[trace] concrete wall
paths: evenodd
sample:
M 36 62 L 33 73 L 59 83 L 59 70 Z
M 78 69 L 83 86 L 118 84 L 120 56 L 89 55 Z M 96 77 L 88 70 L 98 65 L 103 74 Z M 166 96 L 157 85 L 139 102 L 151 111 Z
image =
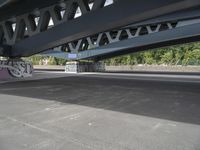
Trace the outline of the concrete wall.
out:
M 163 66 L 153 65 L 149 66 L 143 65 L 140 65 L 136 66 L 105 66 L 105 70 L 108 71 L 158 71 L 165 72 L 163 71 L 170 72 L 200 72 L 200 66 Z M 34 66 L 35 69 L 39 69 L 54 70 L 59 70 L 63 71 L 65 70 L 65 66 Z
M 200 72 L 200 66 L 168 66 L 152 65 L 139 65 L 137 66 L 105 66 L 106 71 L 151 71 L 168 72 Z

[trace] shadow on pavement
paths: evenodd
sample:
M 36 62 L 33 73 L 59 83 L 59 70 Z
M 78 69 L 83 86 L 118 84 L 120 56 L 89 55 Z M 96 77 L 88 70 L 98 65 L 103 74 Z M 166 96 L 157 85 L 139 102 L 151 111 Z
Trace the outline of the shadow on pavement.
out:
M 127 113 L 132 114 L 141 115 L 151 117 L 171 120 L 181 122 L 196 124 L 200 124 L 200 84 L 190 83 L 181 83 L 154 81 L 145 81 L 129 79 L 114 79 L 110 78 L 90 77 L 73 76 L 69 77 L 50 79 L 38 80 L 30 81 L 16 82 L 0 84 L 0 93 L 3 94 L 13 95 L 27 97 L 36 98 L 46 100 L 52 100 L 67 103 L 87 106 L 92 107 L 105 109 Z

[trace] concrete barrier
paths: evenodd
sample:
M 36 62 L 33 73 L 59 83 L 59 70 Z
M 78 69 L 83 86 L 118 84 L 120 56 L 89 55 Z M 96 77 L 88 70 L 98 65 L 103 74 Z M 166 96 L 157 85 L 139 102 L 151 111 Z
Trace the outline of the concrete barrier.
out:
M 200 66 L 172 66 L 156 65 L 140 65 L 130 66 L 126 65 L 123 65 L 119 66 L 105 66 L 105 70 L 108 71 L 140 71 L 155 72 L 153 71 L 158 72 L 199 72 L 200 74 Z
M 105 71 L 105 64 L 101 62 L 83 62 L 76 61 L 72 62 L 67 62 L 65 68 L 65 72 L 68 73 L 72 73 L 87 72 L 100 72 Z
M 154 65 L 144 65 L 126 66 L 125 65 L 119 66 L 109 66 L 103 65 L 103 68 L 101 68 L 102 66 L 100 65 L 100 70 L 103 71 L 130 71 L 137 72 L 143 71 L 152 72 L 156 71 L 154 72 L 195 72 L 200 73 L 200 66 L 172 66 Z M 71 65 L 72 68 L 73 64 L 73 63 L 70 65 L 69 63 L 68 66 L 59 66 L 54 65 L 54 66 L 49 65 L 43 66 L 34 66 L 35 69 L 42 70 L 47 70 L 64 71 L 66 68 L 67 67 L 69 72 L 71 70 L 70 67 Z M 87 65 L 85 66 L 83 65 L 86 70 L 88 70 L 87 67 L 88 67 Z M 99 68 L 98 66 L 97 68 Z

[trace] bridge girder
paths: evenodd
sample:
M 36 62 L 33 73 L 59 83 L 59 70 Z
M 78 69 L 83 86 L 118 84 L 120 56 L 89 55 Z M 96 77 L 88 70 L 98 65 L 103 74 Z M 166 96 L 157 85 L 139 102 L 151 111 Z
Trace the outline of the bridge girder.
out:
M 182 21 L 180 20 L 192 19 L 200 17 L 199 7 L 200 9 L 200 0 L 167 0 L 163 1 L 157 0 L 151 0 L 144 2 L 140 0 L 136 0 L 132 1 L 128 0 L 118 0 L 113 2 L 115 3 L 104 8 L 105 0 L 86 1 L 84 0 L 69 0 L 54 4 L 50 6 L 28 12 L 10 19 L 0 21 L 0 36 L 1 44 L 11 47 L 10 53 L 3 53 L 4 56 L 15 57 L 29 56 L 67 43 L 71 43 L 80 39 L 86 38 L 96 34 L 99 34 L 110 31 L 123 28 L 123 27 L 127 28 L 128 25 L 135 26 L 142 26 L 165 22 L 168 23 Z M 181 37 L 173 32 L 165 31 L 167 32 L 158 33 L 162 36 L 168 35 L 168 42 L 173 41 L 175 35 L 181 39 L 175 39 L 180 41 L 188 36 Z M 83 14 L 78 18 L 73 17 L 78 6 Z M 193 36 L 187 32 L 183 34 L 189 34 L 188 38 L 196 39 L 197 35 L 193 32 Z M 54 23 L 53 27 L 48 26 L 51 18 Z M 66 9 L 70 11 L 65 11 L 62 17 L 60 13 Z M 36 25 L 35 19 L 39 17 L 38 25 Z M 88 5 L 93 2 L 93 6 L 91 9 Z M 15 29 L 13 32 L 13 21 L 15 24 Z M 187 28 L 181 27 L 182 31 Z M 134 43 L 137 39 L 132 39 Z M 152 38 L 152 43 L 155 43 Z M 157 46 L 160 44 L 158 41 Z M 147 38 L 149 36 L 143 36 Z
M 183 43 L 187 43 L 197 41 L 200 39 L 200 19 L 194 19 L 192 20 L 182 21 L 174 23 L 163 23 L 136 27 L 134 26 L 123 28 L 113 31 L 101 33 L 91 37 L 84 38 L 74 42 L 67 43 L 65 46 L 70 52 L 62 51 L 64 50 L 60 47 L 55 48 L 55 49 L 43 52 L 42 55 L 54 56 L 59 58 L 76 60 L 87 59 L 92 59 L 99 60 L 112 57 L 126 54 L 134 52 L 147 50 L 162 47 L 179 44 Z

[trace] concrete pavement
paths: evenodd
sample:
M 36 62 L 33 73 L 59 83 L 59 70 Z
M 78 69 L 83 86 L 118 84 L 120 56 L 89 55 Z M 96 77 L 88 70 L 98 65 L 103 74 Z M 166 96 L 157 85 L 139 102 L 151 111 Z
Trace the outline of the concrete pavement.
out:
M 185 77 L 183 76 L 170 76 L 166 75 L 162 77 L 158 76 L 138 75 L 126 75 L 120 74 L 116 75 L 108 74 L 82 74 L 78 75 L 42 72 L 37 72 L 34 78 L 22 81 L 0 82 L 0 150 L 74 150 L 165 150 L 200 150 L 200 85 L 198 76 Z

